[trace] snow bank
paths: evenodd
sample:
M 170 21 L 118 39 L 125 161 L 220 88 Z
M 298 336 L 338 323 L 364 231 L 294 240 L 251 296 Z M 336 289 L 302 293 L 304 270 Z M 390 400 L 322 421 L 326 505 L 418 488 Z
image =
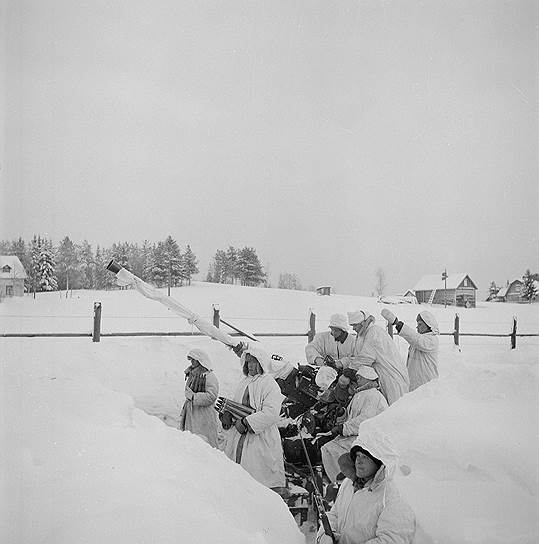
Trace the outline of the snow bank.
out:
M 41 341 L 33 344 L 43 350 L 41 354 L 27 347 L 32 341 L 17 342 L 18 360 L 3 361 L 3 431 L 1 467 L 3 477 L 1 542 L 19 544 L 145 543 L 212 542 L 261 544 L 266 543 L 303 542 L 303 538 L 283 501 L 274 493 L 256 482 L 241 468 L 195 435 L 179 432 L 136 408 L 131 397 L 105 387 L 92 374 L 92 366 L 80 371 L 85 362 L 77 357 L 77 352 L 63 353 L 66 340 L 52 340 L 58 349 L 52 350 Z M 62 353 L 61 360 L 50 356 Z M 124 371 L 129 364 L 119 363 Z M 143 372 L 138 379 L 148 378 Z
M 444 369 L 444 376 L 403 397 L 388 410 L 363 425 L 377 427 L 390 436 L 401 455 L 402 469 L 396 478 L 402 493 L 411 504 L 425 533 L 431 537 L 424 542 L 441 542 L 445 544 L 482 543 L 535 543 L 538 534 L 537 511 L 538 472 L 537 457 L 537 364 L 525 362 L 518 353 L 505 353 L 505 363 L 497 363 L 490 358 L 488 363 L 473 362 L 455 352 L 451 367 Z

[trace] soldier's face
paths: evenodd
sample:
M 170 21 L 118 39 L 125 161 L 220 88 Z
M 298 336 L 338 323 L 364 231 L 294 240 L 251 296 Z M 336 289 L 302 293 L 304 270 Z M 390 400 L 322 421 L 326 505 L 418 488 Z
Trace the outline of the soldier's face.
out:
M 378 469 L 378 465 L 367 455 L 361 452 L 357 452 L 355 460 L 355 464 L 356 474 L 359 478 L 366 479 L 373 477 L 376 473 Z
M 201 365 L 200 364 L 197 360 L 190 357 L 188 357 L 188 361 L 189 361 L 193 369 L 197 367 Z
M 336 340 L 343 332 L 340 328 L 334 327 L 330 327 L 330 333 Z
M 248 368 L 247 368 L 249 376 L 253 376 L 260 373 L 260 366 L 258 361 L 256 358 L 249 354 L 246 355 L 246 360 Z
M 355 323 L 351 325 L 354 331 L 354 332 L 359 333 L 363 325 L 364 321 L 363 321 L 359 323 Z
M 419 314 L 416 319 L 417 326 L 416 328 L 418 333 L 421 334 L 428 332 L 430 329 L 426 323 L 423 320 Z

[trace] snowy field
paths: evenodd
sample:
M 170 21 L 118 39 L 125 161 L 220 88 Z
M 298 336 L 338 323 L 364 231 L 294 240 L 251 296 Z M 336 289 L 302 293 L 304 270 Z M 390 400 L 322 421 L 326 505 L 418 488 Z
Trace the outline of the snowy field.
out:
M 239 467 L 193 435 L 175 430 L 183 395 L 187 350 L 201 346 L 212 355 L 223 396 L 231 393 L 240 376 L 239 360 L 221 344 L 207 338 L 197 337 L 104 337 L 99 344 L 88 338 L 0 338 L 2 415 L 0 543 L 20 544 L 232 542 L 260 544 L 304 542 L 304 538 L 279 497 L 255 482 Z M 461 350 L 454 348 L 451 336 L 441 337 L 440 379 L 406 396 L 368 424 L 382 428 L 392 439 L 401 455 L 401 469 L 397 477 L 399 487 L 416 512 L 421 527 L 416 543 L 530 543 L 538 541 L 537 374 L 539 363 L 539 337 L 517 339 L 517 350 L 510 350 L 509 338 L 461 338 Z M 0 305 L 1 332 L 91 332 L 94 300 L 103 304 L 102 332 L 191 331 L 186 321 L 133 291 L 95 292 L 80 291 L 67 298 L 55 292 L 4 300 Z M 211 320 L 212 304 L 219 304 L 222 318 L 253 332 L 307 332 L 309 307 L 317 313 L 317 330 L 326 330 L 330 314 L 366 308 L 383 324 L 379 311 L 385 306 L 370 298 L 339 295 L 321 298 L 313 293 L 196 283 L 171 293 L 192 310 Z M 481 303 L 476 309 L 458 309 L 461 332 L 510 333 L 513 314 L 518 318 L 518 333 L 539 333 L 539 305 Z M 304 362 L 305 337 L 261 339 L 265 347 L 295 361 Z M 452 332 L 455 308 L 432 307 L 443 332 Z M 389 308 L 400 318 L 412 323 L 421 306 L 393 305 Z M 403 358 L 407 344 L 397 339 Z

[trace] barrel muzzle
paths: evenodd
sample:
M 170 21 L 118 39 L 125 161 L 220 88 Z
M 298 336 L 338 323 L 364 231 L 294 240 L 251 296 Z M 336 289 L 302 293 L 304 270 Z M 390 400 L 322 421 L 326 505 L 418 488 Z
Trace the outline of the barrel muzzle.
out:
M 115 274 L 116 274 L 124 267 L 122 267 L 115 262 L 113 258 L 108 264 L 106 268 L 108 270 Z

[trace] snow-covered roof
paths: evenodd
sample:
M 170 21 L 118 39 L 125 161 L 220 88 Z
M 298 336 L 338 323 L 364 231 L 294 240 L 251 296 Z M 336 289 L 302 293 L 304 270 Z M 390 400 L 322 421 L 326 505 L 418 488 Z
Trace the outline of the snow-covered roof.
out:
M 417 293 L 417 291 L 423 291 L 437 289 L 444 289 L 447 283 L 447 289 L 456 289 L 463 281 L 467 277 L 469 278 L 473 288 L 477 288 L 473 281 L 466 273 L 448 273 L 446 283 L 442 278 L 442 273 L 423 276 L 415 286 L 413 290 Z
M 506 296 L 506 295 L 508 288 L 509 287 L 503 287 L 497 292 L 495 296 L 498 297 L 502 297 Z
M 17 256 L 0 256 L 0 278 L 7 279 L 11 279 L 15 278 L 20 279 L 26 279 L 27 275 L 22 264 Z M 11 270 L 4 272 L 4 267 L 8 266 Z

